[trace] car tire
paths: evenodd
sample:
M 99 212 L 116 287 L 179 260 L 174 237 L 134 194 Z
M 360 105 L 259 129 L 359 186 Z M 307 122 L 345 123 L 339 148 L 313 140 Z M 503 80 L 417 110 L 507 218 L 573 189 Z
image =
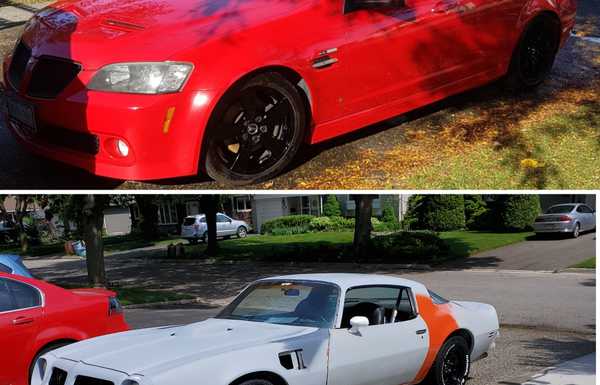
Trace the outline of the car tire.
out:
M 247 237 L 247 230 L 245 226 L 239 226 L 237 230 L 237 237 L 241 239 Z
M 514 93 L 524 92 L 533 90 L 543 82 L 550 72 L 554 63 L 555 58 L 559 48 L 561 31 L 560 22 L 556 17 L 548 14 L 543 14 L 536 17 L 527 25 L 522 34 L 513 53 L 507 74 L 505 78 L 505 87 L 510 91 Z
M 572 233 L 571 234 L 572 238 L 577 238 L 579 237 L 581 232 L 581 228 L 580 223 L 576 223 L 575 227 L 574 228 Z
M 62 342 L 50 345 L 45 347 L 37 353 L 33 359 L 30 364 L 29 371 L 28 383 L 31 384 L 31 381 L 35 364 L 40 357 L 49 352 L 60 348 L 68 345 L 75 342 L 75 341 L 71 342 Z
M 471 364 L 470 359 L 470 353 L 468 345 L 465 339 L 459 336 L 455 336 L 450 338 L 444 343 L 435 360 L 425 383 L 437 385 L 464 385 L 468 379 Z
M 305 99 L 298 88 L 278 73 L 269 73 L 256 76 L 247 80 L 227 94 L 219 104 L 211 118 L 207 132 L 205 165 L 207 174 L 218 182 L 229 185 L 244 185 L 262 182 L 278 175 L 287 167 L 297 154 L 306 136 L 308 120 Z M 280 102 L 282 106 L 277 110 L 278 114 L 268 115 Z M 230 131 L 221 127 L 231 127 Z

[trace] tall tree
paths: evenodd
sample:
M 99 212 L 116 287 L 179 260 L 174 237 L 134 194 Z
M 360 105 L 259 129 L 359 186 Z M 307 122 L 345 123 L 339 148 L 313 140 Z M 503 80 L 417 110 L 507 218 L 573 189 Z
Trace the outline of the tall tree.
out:
M 108 206 L 110 199 L 109 195 L 89 195 L 74 196 L 81 204 L 81 224 L 83 232 L 83 236 L 86 246 L 86 256 L 89 284 L 94 287 L 106 287 L 107 283 L 105 270 L 103 236 L 104 220 L 104 211 Z
M 33 201 L 33 197 L 30 195 L 25 195 L 22 194 L 14 196 L 15 200 L 15 206 L 16 228 L 17 228 L 21 251 L 23 253 L 27 253 L 29 250 L 29 238 L 26 231 L 25 221 L 28 211 L 29 206 Z
M 354 258 L 356 262 L 368 260 L 368 258 L 372 227 L 371 216 L 372 218 L 372 207 L 373 199 L 378 197 L 375 195 L 354 195 L 353 198 L 355 202 L 355 227 L 353 247 Z
M 210 256 L 215 256 L 218 250 L 217 237 L 217 231 L 216 216 L 220 203 L 220 195 L 201 195 L 199 200 L 202 212 L 205 214 L 207 226 L 207 236 L 205 240 L 207 243 L 206 255 Z

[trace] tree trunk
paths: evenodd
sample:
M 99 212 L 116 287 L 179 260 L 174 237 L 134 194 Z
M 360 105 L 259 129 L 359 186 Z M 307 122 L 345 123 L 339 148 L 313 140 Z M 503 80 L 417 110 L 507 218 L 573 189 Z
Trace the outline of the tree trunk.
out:
M 202 195 L 200 198 L 200 204 L 203 212 L 206 216 L 207 230 L 208 235 L 206 240 L 207 244 L 206 254 L 209 256 L 216 256 L 218 248 L 217 239 L 217 227 L 216 218 L 218 202 L 218 196 L 214 195 Z
M 18 236 L 20 244 L 21 253 L 24 254 L 29 251 L 29 239 L 25 229 L 24 218 L 26 216 L 27 212 L 29 197 L 28 195 L 16 195 L 15 197 L 16 205 L 15 209 L 16 219 L 16 227 L 18 232 Z
M 86 258 L 88 274 L 88 282 L 93 287 L 106 287 L 107 282 L 106 279 L 104 257 L 103 240 L 102 236 L 104 220 L 104 210 L 109 198 L 105 195 L 85 195 L 83 198 L 82 223 L 84 240 L 86 245 Z
M 354 197 L 355 203 L 355 229 L 353 246 L 354 258 L 356 262 L 363 262 L 367 260 L 369 251 L 370 242 L 372 227 L 371 219 L 372 215 L 372 202 L 375 196 L 367 195 L 358 195 Z

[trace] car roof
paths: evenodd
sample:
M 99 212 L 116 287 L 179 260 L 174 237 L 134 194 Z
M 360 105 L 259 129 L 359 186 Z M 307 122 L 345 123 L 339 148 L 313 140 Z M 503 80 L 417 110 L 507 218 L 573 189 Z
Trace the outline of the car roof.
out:
M 337 285 L 344 291 L 352 287 L 374 285 L 389 285 L 411 287 L 415 292 L 423 293 L 427 291 L 426 287 L 421 283 L 407 279 L 389 275 L 366 274 L 354 273 L 316 273 L 312 274 L 306 274 L 286 275 L 266 278 L 259 281 L 272 280 L 292 280 L 316 281 L 332 283 Z
M 0 254 L 0 260 L 7 260 L 14 261 L 18 261 L 22 258 L 18 255 L 12 254 Z

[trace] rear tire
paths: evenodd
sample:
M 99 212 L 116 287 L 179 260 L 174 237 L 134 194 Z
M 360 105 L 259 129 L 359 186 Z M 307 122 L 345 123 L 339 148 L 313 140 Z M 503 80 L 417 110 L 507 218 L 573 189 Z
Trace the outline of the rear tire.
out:
M 465 339 L 459 336 L 455 336 L 450 338 L 444 343 L 437 356 L 426 380 L 426 383 L 436 385 L 464 385 L 467 381 L 470 369 L 470 354 L 468 345 Z
M 68 345 L 75 342 L 75 341 L 71 342 L 64 342 L 53 344 L 44 348 L 36 354 L 36 355 L 30 364 L 29 373 L 29 384 L 31 384 L 32 377 L 35 364 L 40 357 L 49 352 L 60 348 Z
M 266 73 L 250 78 L 224 97 L 217 108 L 207 131 L 205 166 L 207 174 L 217 181 L 229 185 L 238 186 L 257 183 L 273 178 L 282 172 L 296 156 L 305 138 L 308 121 L 305 102 L 298 88 L 278 73 Z
M 539 86 L 546 78 L 551 71 L 560 43 L 560 34 L 561 30 L 560 21 L 550 15 L 544 14 L 534 18 L 525 28 L 513 53 L 507 74 L 505 78 L 505 85 L 508 90 L 515 93 L 532 90 Z
M 580 223 L 576 223 L 575 228 L 573 230 L 572 235 L 571 233 L 572 238 L 577 238 L 579 237 L 581 232 L 581 228 Z
M 266 380 L 260 379 L 255 379 L 251 380 L 248 380 L 241 383 L 238 385 L 275 385 L 271 382 Z

